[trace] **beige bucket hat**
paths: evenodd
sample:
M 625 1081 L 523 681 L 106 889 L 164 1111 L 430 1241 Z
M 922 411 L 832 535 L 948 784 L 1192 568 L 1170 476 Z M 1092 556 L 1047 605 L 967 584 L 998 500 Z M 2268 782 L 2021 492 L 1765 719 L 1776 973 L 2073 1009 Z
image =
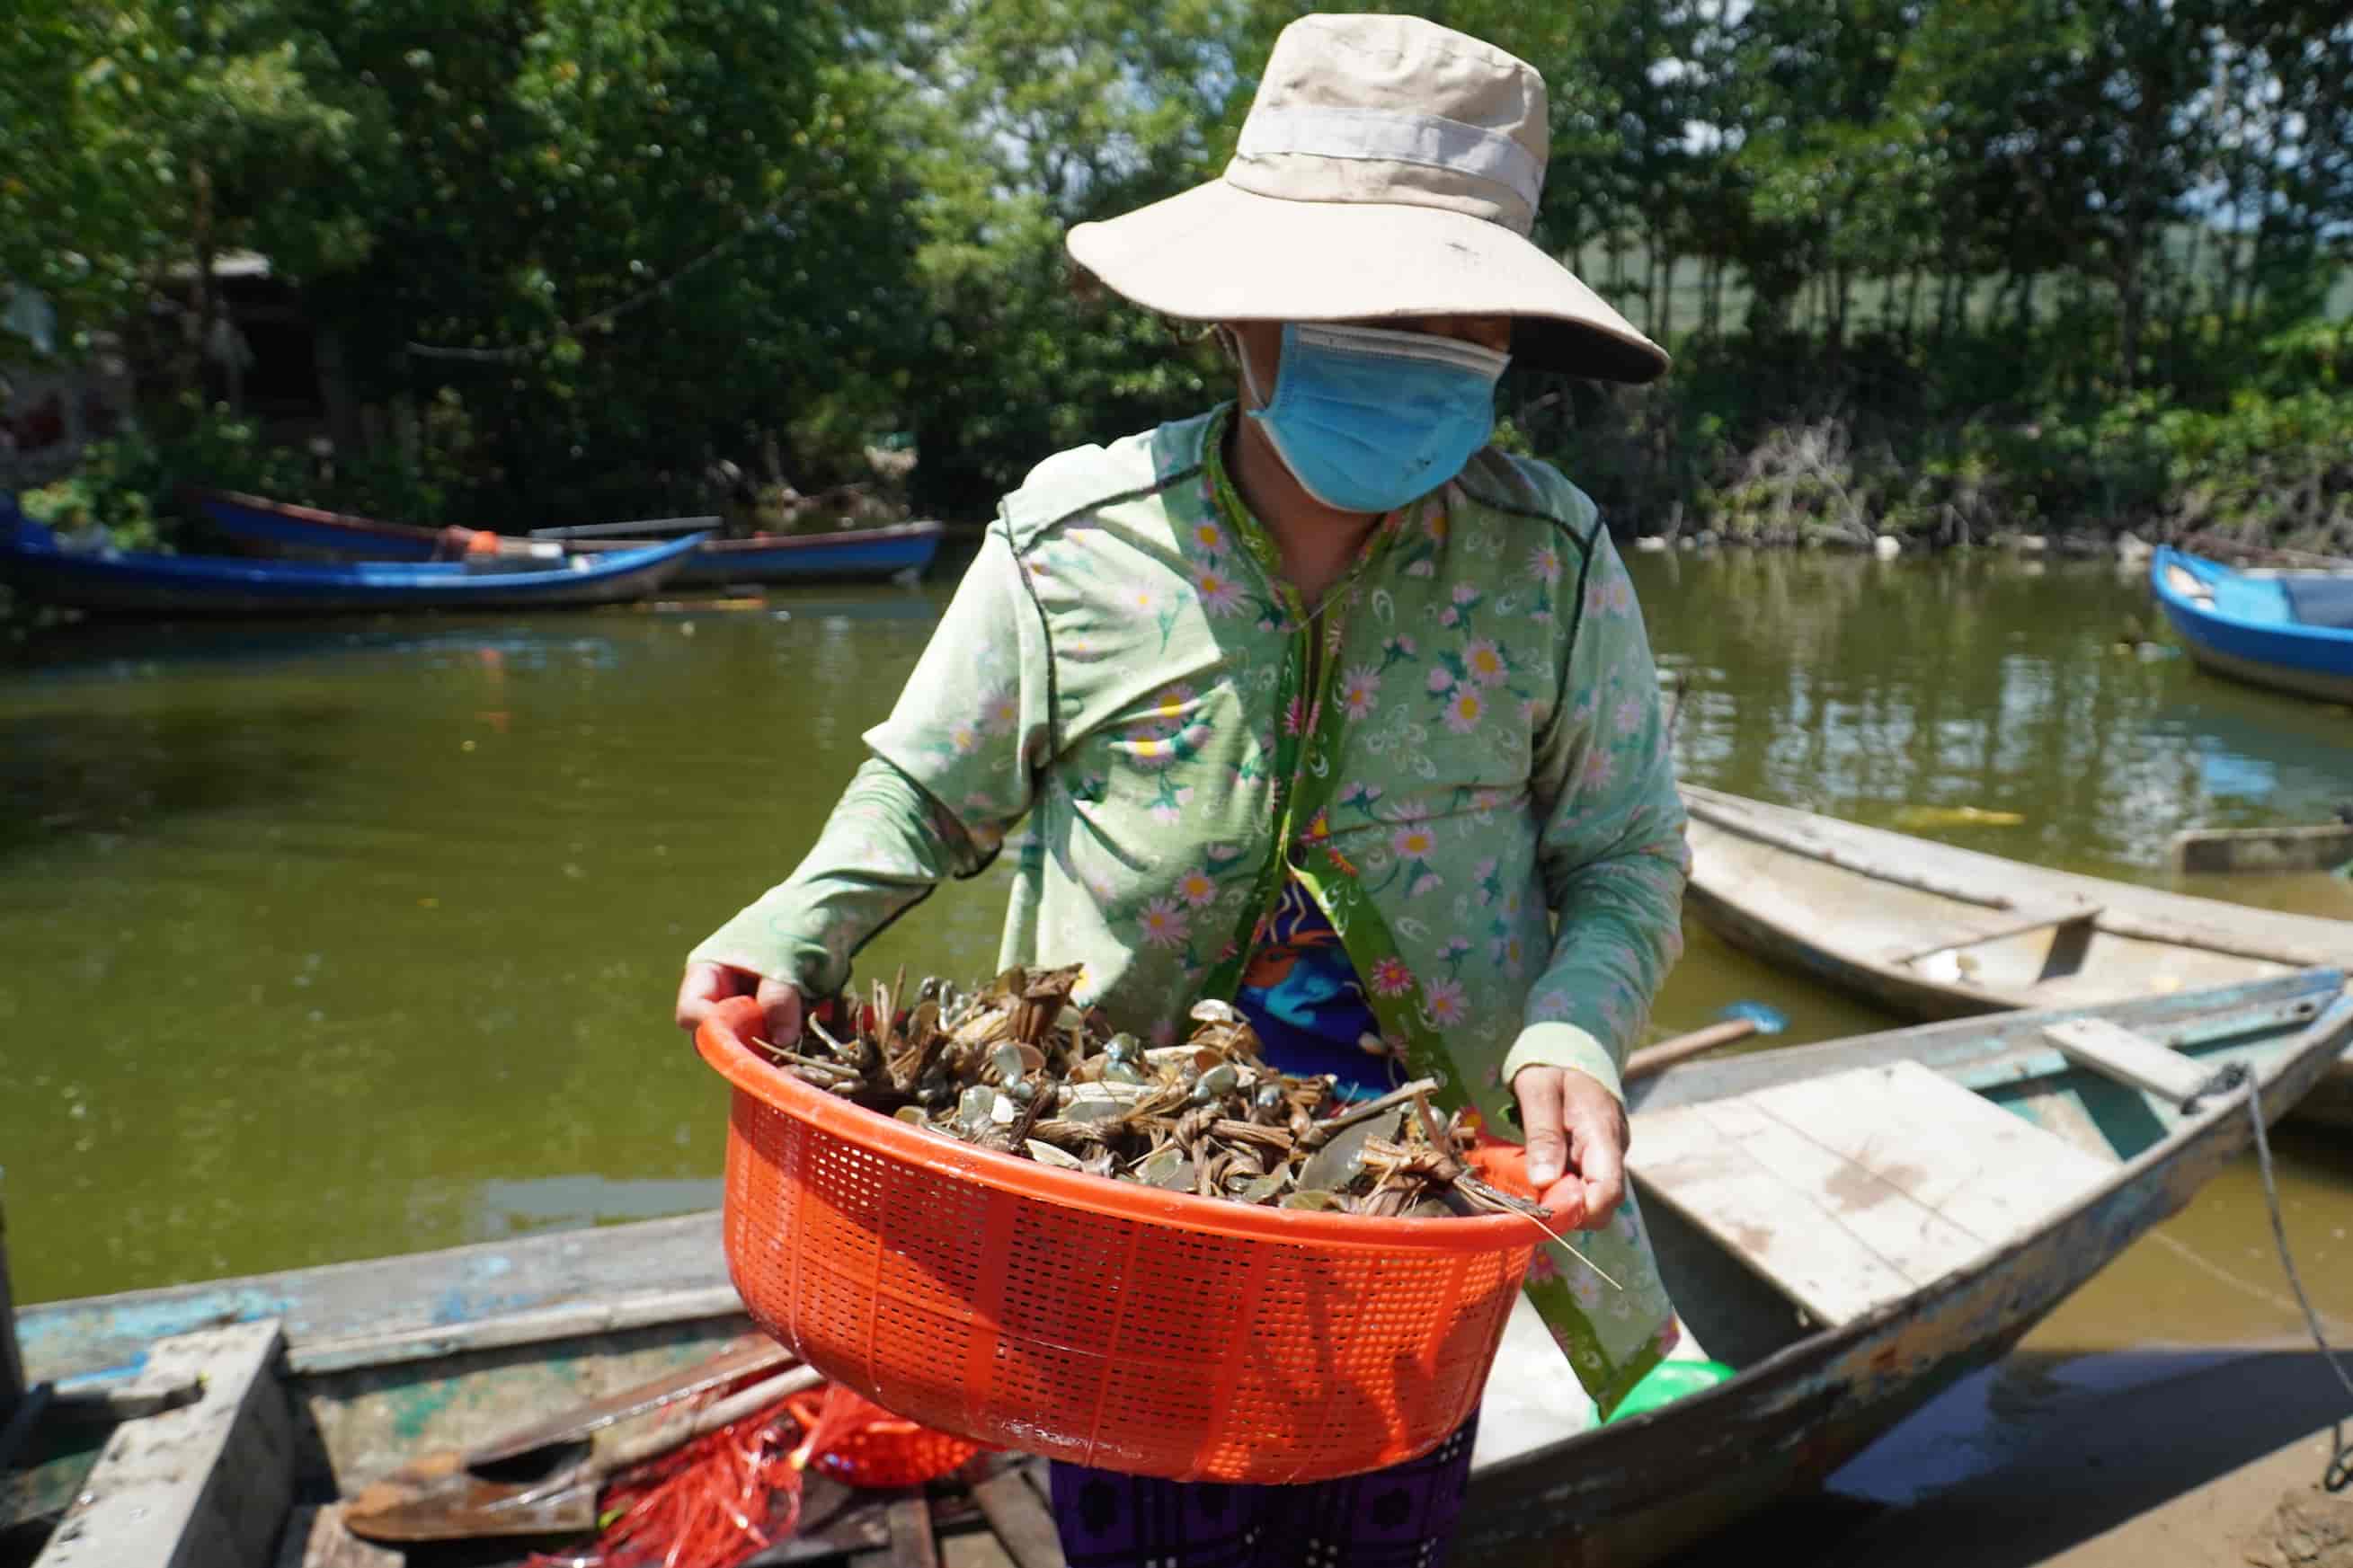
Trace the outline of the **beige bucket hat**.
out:
M 1443 314 L 1506 314 L 1516 318 L 1512 351 L 1514 362 L 1617 382 L 1648 383 L 1668 368 L 1668 355 L 1529 237 L 1545 176 L 1548 147 L 1546 85 L 1536 69 L 1494 46 L 1415 16 L 1311 14 L 1286 26 L 1274 45 L 1233 157 L 1220 178 L 1110 220 L 1073 226 L 1065 240 L 1072 258 L 1121 296 L 1166 315 L 1197 321 L 1336 321 Z

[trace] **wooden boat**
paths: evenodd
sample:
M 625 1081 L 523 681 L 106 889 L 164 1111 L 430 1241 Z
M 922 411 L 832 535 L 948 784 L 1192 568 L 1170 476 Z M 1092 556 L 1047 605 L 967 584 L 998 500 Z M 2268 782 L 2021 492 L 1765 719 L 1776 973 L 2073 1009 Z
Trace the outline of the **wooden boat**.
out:
M 1686 784 L 1693 868 L 1686 906 L 1725 941 L 1908 1017 L 1947 1018 L 2019 1008 L 2094 1005 L 2274 976 L 2307 967 L 2353 964 L 2353 922 L 2273 911 L 2045 868 L 1889 831 Z M 2353 1127 L 2353 1061 L 2333 1073 L 2298 1119 Z
M 640 550 L 665 534 L 711 531 L 669 581 L 678 586 L 887 580 L 903 574 L 921 574 L 936 553 L 944 530 L 934 521 L 802 535 L 759 535 L 735 540 L 717 535 L 718 517 L 649 520 L 533 531 L 523 538 L 464 528 L 431 529 L 322 510 L 234 492 L 196 490 L 189 497 L 218 528 L 237 541 L 267 552 L 327 559 L 438 561 L 475 554 L 558 561 L 570 554 L 597 554 Z
M 833 583 L 920 578 L 936 553 L 946 531 L 936 520 L 920 520 L 901 523 L 808 534 L 757 534 L 740 539 L 712 538 L 690 561 L 681 583 L 704 585 Z M 650 531 L 639 524 L 610 524 L 532 531 L 534 542 L 562 541 L 573 549 L 591 551 L 628 547 L 630 536 Z
M 2197 662 L 2210 670 L 2250 683 L 2353 704 L 2353 570 L 2271 568 L 2241 570 L 2168 547 L 2158 547 L 2151 557 L 2151 584 L 2157 601 Z
M 1693 1344 L 1738 1374 L 1649 1412 L 1594 1427 L 1564 1363 L 1524 1307 L 1492 1375 L 1456 1561 L 1642 1568 L 1827 1475 L 1957 1377 L 1992 1360 L 2149 1226 L 2183 1206 L 2252 1137 L 2247 1091 L 2211 1087 L 2218 1068 L 2249 1073 L 2268 1117 L 2297 1100 L 2353 1034 L 2353 1004 L 2333 969 L 2094 1009 L 2004 1015 L 1670 1068 L 1633 1089 L 1632 1178 Z M 239 1350 L 291 1394 L 295 1417 L 248 1453 L 275 1450 L 277 1469 L 238 1494 L 283 1520 L 288 1500 L 344 1497 L 421 1451 L 468 1445 L 703 1356 L 747 1327 L 723 1263 L 719 1215 L 707 1214 L 397 1258 L 33 1306 L 19 1316 L 26 1374 L 86 1401 L 100 1389 L 153 1389 L 167 1335 L 248 1333 Z M 112 1492 L 84 1458 L 50 1479 L 52 1498 L 87 1489 L 81 1542 L 106 1521 L 90 1516 Z M 845 1510 L 843 1530 L 886 1531 L 879 1498 Z M 1010 1562 L 1060 1562 L 1032 1543 Z
M 2175 834 L 2168 843 L 2168 861 L 2178 873 L 2334 872 L 2353 868 L 2353 819 L 2295 826 L 2183 830 Z
M 568 607 L 624 602 L 645 595 L 675 574 L 700 542 L 700 536 L 596 558 L 573 556 L 550 563 L 483 556 L 450 563 L 364 562 L 314 563 L 100 551 L 88 552 L 63 548 L 46 528 L 18 518 L 12 531 L 0 535 L 0 575 L 33 598 L 57 605 L 100 612 L 244 616 L 493 608 Z

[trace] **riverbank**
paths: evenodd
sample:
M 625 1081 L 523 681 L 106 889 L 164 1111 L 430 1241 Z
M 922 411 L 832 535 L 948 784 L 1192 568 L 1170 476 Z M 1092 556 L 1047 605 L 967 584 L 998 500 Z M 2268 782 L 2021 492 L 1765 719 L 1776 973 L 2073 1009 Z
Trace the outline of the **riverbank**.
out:
M 1757 550 L 1822 550 L 1874 554 L 1885 560 L 1907 553 L 1951 554 L 1989 553 L 2034 559 L 2089 560 L 2110 557 L 2128 566 L 2144 563 L 2156 547 L 2129 531 L 2113 535 L 2072 531 L 2049 534 L 2002 532 L 1978 542 L 1925 541 L 1892 533 L 1852 535 L 1842 533 L 1725 534 L 1710 528 L 1694 533 L 1636 535 L 1620 547 L 1640 553 L 1662 553 L 1669 551 Z

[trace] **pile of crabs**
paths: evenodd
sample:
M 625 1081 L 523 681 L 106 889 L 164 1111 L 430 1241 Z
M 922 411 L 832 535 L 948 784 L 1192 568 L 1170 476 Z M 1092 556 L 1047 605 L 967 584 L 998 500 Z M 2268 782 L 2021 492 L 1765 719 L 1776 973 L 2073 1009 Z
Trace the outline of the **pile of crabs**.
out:
M 1071 1000 L 1080 967 L 1032 972 L 1016 966 L 973 993 L 928 978 L 908 998 L 903 973 L 890 986 L 876 982 L 870 1005 L 849 1006 L 856 1021 L 844 1039 L 812 1017 L 791 1050 L 754 1041 L 776 1064 L 811 1086 L 935 1134 L 1061 1169 L 1242 1204 L 1387 1217 L 1447 1217 L 1511 1210 L 1540 1217 L 1544 1210 L 1479 1178 L 1467 1157 L 1475 1141 L 1461 1115 L 1442 1117 L 1430 1101 L 1437 1081 L 1421 1079 L 1371 1100 L 1348 1100 L 1330 1076 L 1288 1076 L 1266 1065 L 1251 1026 L 1229 1004 L 1203 1000 L 1190 1012 L 1196 1031 L 1187 1043 L 1152 1049 Z

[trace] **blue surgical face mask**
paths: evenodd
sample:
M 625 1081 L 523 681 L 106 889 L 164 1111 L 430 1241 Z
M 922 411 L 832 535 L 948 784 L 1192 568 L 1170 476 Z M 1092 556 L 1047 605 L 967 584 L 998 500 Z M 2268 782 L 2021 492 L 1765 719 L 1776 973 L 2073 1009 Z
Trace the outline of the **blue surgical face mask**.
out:
M 1240 355 L 1251 394 L 1264 405 L 1250 414 L 1265 430 L 1278 455 L 1308 494 L 1326 506 L 1351 512 L 1385 512 L 1417 500 L 1452 479 L 1493 432 L 1494 387 L 1510 356 L 1469 342 L 1424 333 L 1346 325 L 1285 323 L 1276 387 L 1271 401 L 1261 393 L 1245 355 Z

